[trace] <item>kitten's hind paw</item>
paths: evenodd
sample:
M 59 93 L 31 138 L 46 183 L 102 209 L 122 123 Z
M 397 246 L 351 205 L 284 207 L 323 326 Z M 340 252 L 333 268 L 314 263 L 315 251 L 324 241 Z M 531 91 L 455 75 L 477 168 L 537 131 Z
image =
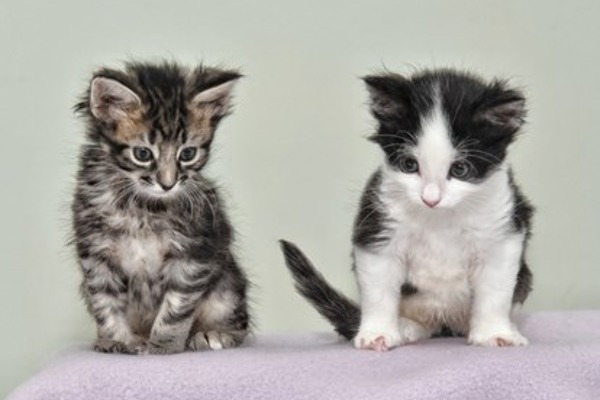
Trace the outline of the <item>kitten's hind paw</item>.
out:
M 216 350 L 220 350 L 237 346 L 241 343 L 246 335 L 246 332 L 227 332 L 209 331 L 207 332 L 198 332 L 189 339 L 187 346 L 189 350 L 193 351 Z
M 400 320 L 401 340 L 401 344 L 413 343 L 418 341 L 424 339 L 431 337 L 432 333 L 431 329 L 428 329 L 419 323 L 413 320 L 407 318 L 401 317 Z

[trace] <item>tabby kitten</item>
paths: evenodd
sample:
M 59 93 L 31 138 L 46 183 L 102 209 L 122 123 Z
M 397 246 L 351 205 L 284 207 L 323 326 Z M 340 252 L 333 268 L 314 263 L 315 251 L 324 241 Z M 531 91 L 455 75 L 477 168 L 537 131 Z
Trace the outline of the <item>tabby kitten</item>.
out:
M 378 123 L 378 131 L 370 138 L 381 147 L 385 156 L 383 164 L 368 180 L 354 226 L 353 251 L 354 267 L 361 295 L 360 307 L 330 286 L 297 247 L 287 242 L 281 242 L 286 262 L 296 281 L 296 287 L 335 327 L 338 332 L 360 348 L 382 351 L 437 334 L 450 332 L 468 336 L 468 343 L 485 346 L 524 346 L 528 341 L 519 332 L 511 316 L 513 309 L 522 304 L 530 292 L 531 274 L 525 261 L 532 208 L 515 183 L 506 158 L 507 148 L 521 128 L 525 115 L 525 99 L 521 92 L 498 80 L 487 82 L 474 75 L 450 70 L 422 71 L 409 79 L 392 73 L 364 77 L 371 99 L 371 110 Z
M 72 206 L 75 243 L 83 278 L 81 292 L 97 326 L 97 339 L 93 349 L 104 352 L 164 354 L 190 350 L 219 349 L 240 345 L 248 333 L 247 279 L 232 253 L 233 231 L 214 183 L 203 175 L 203 169 L 208 160 L 211 143 L 220 120 L 230 113 L 231 91 L 241 75 L 237 72 L 200 66 L 191 70 L 172 64 L 130 63 L 124 70 L 102 69 L 94 75 L 88 91 L 76 109 L 87 123 L 87 139 L 81 150 L 76 190 Z

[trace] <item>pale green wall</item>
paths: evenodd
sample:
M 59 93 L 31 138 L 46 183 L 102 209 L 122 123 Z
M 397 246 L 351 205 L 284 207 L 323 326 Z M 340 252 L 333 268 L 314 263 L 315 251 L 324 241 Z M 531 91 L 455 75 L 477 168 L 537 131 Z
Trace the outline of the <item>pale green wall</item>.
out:
M 155 1 L 27 1 L 3 0 L 0 4 L 0 190 L 0 248 L 2 327 L 0 334 L 0 397 L 32 373 L 55 352 L 74 342 L 92 340 L 93 328 L 77 295 L 79 276 L 70 250 L 65 248 L 69 216 L 68 209 L 81 127 L 70 110 L 93 68 L 102 64 L 118 66 L 121 59 L 168 57 L 188 63 L 198 61 L 241 67 L 247 75 L 238 89 L 236 113 L 218 131 L 217 150 L 210 169 L 231 194 L 231 214 L 240 233 L 239 254 L 257 286 L 252 294 L 259 331 L 315 330 L 329 328 L 293 291 L 275 240 L 283 237 L 299 242 L 336 286 L 355 294 L 353 279 L 349 269 L 350 229 L 356 202 L 365 179 L 381 158 L 378 149 L 364 139 L 374 126 L 366 110 L 366 93 L 357 77 L 384 67 L 408 73 L 419 66 L 451 66 L 471 68 L 488 75 L 504 75 L 525 88 L 530 98 L 530 123 L 512 155 L 519 179 L 539 209 L 530 260 L 537 279 L 529 310 L 600 308 L 599 276 L 600 236 L 600 156 L 600 80 L 599 75 L 600 1 L 585 1 L 314 1 Z

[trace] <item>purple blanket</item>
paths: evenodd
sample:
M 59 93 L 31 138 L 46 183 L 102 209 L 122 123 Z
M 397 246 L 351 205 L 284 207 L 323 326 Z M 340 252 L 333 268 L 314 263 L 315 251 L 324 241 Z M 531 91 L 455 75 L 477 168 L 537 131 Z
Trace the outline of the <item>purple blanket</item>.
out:
M 524 318 L 522 328 L 532 344 L 521 348 L 482 348 L 467 346 L 462 338 L 433 339 L 395 349 L 386 353 L 356 350 L 332 334 L 260 335 L 242 348 L 215 352 L 189 353 L 167 356 L 134 356 L 98 354 L 86 349 L 72 349 L 57 357 L 53 362 L 10 395 L 7 400 L 115 400 L 266 399 L 441 399 L 445 400 L 526 399 L 600 399 L 600 311 L 539 313 Z

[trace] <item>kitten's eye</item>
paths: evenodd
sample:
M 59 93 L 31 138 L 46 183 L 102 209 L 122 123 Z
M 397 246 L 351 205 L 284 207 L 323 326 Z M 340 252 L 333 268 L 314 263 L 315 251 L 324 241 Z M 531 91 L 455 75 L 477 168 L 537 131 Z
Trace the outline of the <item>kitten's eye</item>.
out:
M 153 156 L 153 154 L 151 150 L 147 147 L 139 146 L 137 146 L 133 148 L 133 155 L 137 161 L 144 163 L 146 163 L 152 160 Z
M 399 164 L 401 171 L 405 172 L 406 173 L 416 173 L 419 171 L 419 167 L 418 162 L 417 160 L 411 157 L 406 157 L 401 159 Z
M 183 162 L 187 162 L 192 161 L 195 157 L 197 152 L 197 148 L 193 147 L 187 147 L 183 149 L 182 149 L 179 156 L 179 160 Z
M 460 179 L 464 179 L 468 176 L 470 172 L 470 168 L 468 164 L 464 162 L 460 161 L 459 161 L 452 163 L 450 170 L 450 176 L 454 178 Z

